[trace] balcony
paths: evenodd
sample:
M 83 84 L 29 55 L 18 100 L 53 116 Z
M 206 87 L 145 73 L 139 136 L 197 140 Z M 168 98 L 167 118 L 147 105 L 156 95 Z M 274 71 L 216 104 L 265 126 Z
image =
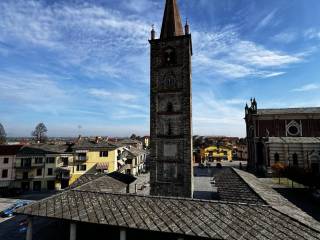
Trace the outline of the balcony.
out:
M 16 164 L 15 167 L 17 169 L 26 169 L 24 170 L 29 169 L 30 169 L 36 166 L 32 166 L 31 164 Z
M 25 176 L 21 175 L 16 175 L 15 179 L 18 180 L 31 180 L 35 178 L 36 177 L 32 174 L 33 175 L 27 175 L 29 176 L 23 175 Z

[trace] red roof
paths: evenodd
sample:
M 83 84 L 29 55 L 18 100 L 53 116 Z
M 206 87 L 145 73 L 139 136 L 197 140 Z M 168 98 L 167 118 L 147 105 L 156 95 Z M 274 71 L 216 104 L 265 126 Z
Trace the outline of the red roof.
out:
M 0 145 L 0 156 L 11 155 L 16 155 L 19 150 L 20 150 L 23 145 Z

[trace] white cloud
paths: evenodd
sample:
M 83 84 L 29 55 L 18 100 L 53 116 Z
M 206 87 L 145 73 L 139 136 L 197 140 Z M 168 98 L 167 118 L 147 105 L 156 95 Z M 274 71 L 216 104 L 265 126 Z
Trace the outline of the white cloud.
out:
M 294 32 L 282 32 L 278 34 L 277 34 L 270 38 L 273 40 L 273 41 L 283 43 L 287 43 L 287 44 L 292 42 L 296 40 L 297 38 L 297 34 Z
M 117 100 L 126 101 L 131 101 L 137 99 L 137 96 L 132 94 L 126 93 L 121 93 L 114 91 L 108 91 L 103 89 L 99 89 L 93 88 L 91 89 L 89 89 L 88 93 L 93 96 L 102 99 L 107 99 L 117 101 Z
M 276 22 L 274 20 L 275 16 L 277 12 L 277 9 L 275 9 L 273 10 L 264 17 L 258 24 L 255 30 L 259 30 L 264 27 L 268 25 L 269 25 L 272 21 L 274 25 Z
M 307 30 L 306 30 L 304 34 L 305 37 L 312 40 L 315 39 L 320 40 L 320 31 L 319 29 L 311 28 Z
M 312 84 L 309 84 L 302 86 L 298 88 L 292 89 L 293 92 L 305 92 L 312 91 L 320 89 L 320 85 L 318 84 L 310 83 Z
M 217 135 L 240 136 L 245 136 L 245 124 L 243 119 L 244 115 L 244 110 L 245 100 L 243 103 L 241 99 L 232 99 L 227 103 L 225 99 L 220 99 L 215 96 L 213 92 L 210 92 L 204 95 L 200 94 L 195 94 L 193 101 L 193 120 L 194 134 L 201 135 Z
M 215 75 L 225 78 L 234 79 L 248 77 L 253 77 L 268 78 L 282 75 L 286 73 L 282 69 L 286 68 L 287 66 L 301 62 L 308 52 L 303 52 L 295 54 L 290 54 L 277 50 L 272 50 L 268 49 L 263 46 L 251 41 L 244 40 L 239 36 L 237 28 L 233 26 L 228 26 L 219 31 L 210 33 L 206 32 L 193 32 L 193 38 L 195 50 L 194 61 L 195 71 L 198 72 L 204 73 L 210 76 Z

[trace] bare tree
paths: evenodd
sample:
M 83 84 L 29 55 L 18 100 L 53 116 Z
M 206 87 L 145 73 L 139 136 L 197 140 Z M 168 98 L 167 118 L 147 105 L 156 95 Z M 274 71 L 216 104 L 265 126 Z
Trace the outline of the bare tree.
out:
M 36 127 L 34 131 L 31 133 L 34 138 L 36 142 L 40 143 L 44 143 L 47 139 L 47 138 L 46 134 L 48 130 L 47 129 L 45 125 L 43 124 L 45 123 L 39 123 Z
M 4 128 L 2 124 L 0 122 L 0 144 L 2 144 L 6 143 L 6 133 Z
M 136 139 L 137 138 L 136 134 L 132 134 L 130 138 L 131 139 Z

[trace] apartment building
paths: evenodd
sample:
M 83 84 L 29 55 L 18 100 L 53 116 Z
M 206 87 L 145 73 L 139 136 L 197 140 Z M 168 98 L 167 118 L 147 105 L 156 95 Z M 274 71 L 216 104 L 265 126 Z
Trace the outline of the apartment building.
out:
M 22 145 L 0 145 L 0 192 L 4 191 L 10 187 L 12 187 L 15 179 L 15 167 L 14 167 L 16 156 Z

